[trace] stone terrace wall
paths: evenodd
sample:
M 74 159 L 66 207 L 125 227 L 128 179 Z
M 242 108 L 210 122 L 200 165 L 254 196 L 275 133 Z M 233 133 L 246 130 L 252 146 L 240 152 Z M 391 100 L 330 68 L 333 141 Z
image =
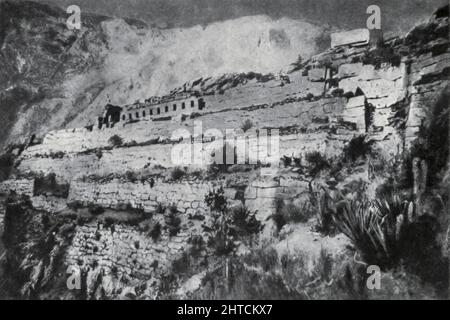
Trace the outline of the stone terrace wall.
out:
M 34 196 L 34 179 L 19 179 L 15 180 L 10 180 L 4 181 L 0 183 L 0 197 L 3 196 L 3 197 L 7 196 L 10 192 L 14 192 L 20 195 L 28 196 L 30 199 L 32 204 L 35 209 L 50 212 L 57 212 L 62 210 L 66 208 L 66 199 L 59 198 L 52 196 L 48 196 L 44 195 Z
M 116 224 L 113 229 L 104 227 L 104 225 L 95 223 L 90 223 L 85 225 L 77 227 L 72 243 L 67 251 L 66 258 L 66 266 L 91 266 L 92 269 L 94 264 L 103 269 L 107 274 L 116 273 L 118 276 L 125 275 L 140 279 L 158 278 L 161 274 L 167 273 L 170 269 L 172 262 L 180 256 L 186 247 L 191 233 L 183 230 L 175 236 L 171 237 L 164 233 L 158 241 L 153 241 L 150 236 L 139 231 L 137 227 Z
M 302 94 L 289 94 L 282 91 L 287 89 L 283 87 L 278 87 L 279 95 L 269 99 L 265 96 L 259 101 L 244 100 L 239 103 L 235 101 L 229 101 L 227 96 L 221 97 L 211 96 L 210 99 L 222 99 L 224 103 L 228 103 L 228 109 L 224 107 L 216 112 L 203 115 L 196 119 L 187 119 L 183 122 L 171 121 L 156 121 L 142 120 L 135 123 L 123 124 L 119 123 L 113 128 L 95 129 L 91 131 L 85 128 L 63 130 L 51 132 L 45 136 L 42 144 L 29 147 L 23 154 L 24 159 L 37 155 L 43 155 L 60 152 L 71 153 L 76 153 L 109 146 L 109 139 L 114 135 L 119 135 L 126 142 L 147 143 L 151 141 L 156 142 L 171 138 L 174 132 L 182 130 L 193 136 L 197 136 L 209 129 L 217 129 L 224 133 L 226 129 L 239 129 L 246 119 L 251 120 L 255 128 L 286 128 L 291 127 L 314 128 L 314 119 L 318 117 L 327 117 L 330 122 L 335 121 L 340 117 L 347 121 L 357 123 L 357 133 L 365 133 L 364 105 L 359 101 L 355 106 L 355 98 L 348 101 L 344 98 L 322 98 L 317 101 L 310 102 L 301 99 Z M 339 80 L 339 87 L 346 92 L 350 91 L 355 92 L 358 87 L 365 93 L 365 102 L 373 104 L 376 108 L 373 118 L 373 125 L 381 129 L 376 131 L 380 141 L 393 134 L 394 130 L 389 124 L 389 118 L 393 116 L 390 107 L 405 98 L 407 90 L 406 64 L 402 64 L 399 68 L 387 66 L 379 70 L 375 70 L 373 66 L 356 63 L 341 65 L 335 79 Z M 155 154 L 167 154 L 167 146 L 155 147 Z M 203 131 L 196 133 L 193 129 L 196 121 L 202 125 Z M 163 164 L 166 159 L 157 159 Z M 324 82 L 317 82 L 322 86 Z
M 212 181 L 198 182 L 187 181 L 182 183 L 164 183 L 157 180 L 152 188 L 148 182 L 121 182 L 117 180 L 106 183 L 73 182 L 68 201 L 79 201 L 96 204 L 106 208 L 119 209 L 127 205 L 150 212 L 154 211 L 158 203 L 167 206 L 174 204 L 180 212 L 187 215 L 204 214 L 208 212 L 204 199 L 208 192 L 222 185 L 225 190 L 225 196 L 233 203 L 238 193 L 238 188 L 234 186 Z M 308 181 L 300 180 L 297 174 L 286 174 L 282 176 L 276 175 L 272 176 L 258 176 L 247 185 L 242 185 L 245 187 L 243 200 L 246 206 L 252 211 L 258 211 L 257 216 L 260 221 L 265 221 L 270 215 L 274 213 L 276 197 L 280 196 L 285 199 L 294 200 L 302 202 L 307 200 L 308 192 Z
M 244 196 L 246 206 L 252 211 L 257 211 L 257 219 L 261 221 L 266 221 L 275 211 L 276 206 L 275 199 L 280 196 L 285 199 L 295 200 L 296 199 L 302 200 L 302 196 L 305 195 L 308 189 L 308 182 L 298 180 L 288 176 L 285 176 L 274 179 L 258 179 L 254 181 L 246 188 Z
M 0 195 L 7 195 L 12 191 L 16 192 L 18 194 L 26 195 L 31 197 L 33 195 L 34 181 L 35 180 L 25 179 L 14 179 L 10 180 L 7 180 L 0 183 Z
M 34 146 L 29 148 L 29 152 L 40 153 L 61 151 L 66 152 L 76 152 L 108 145 L 109 138 L 114 135 L 120 135 L 127 142 L 131 141 L 144 142 L 160 137 L 170 137 L 175 130 L 181 128 L 192 127 L 193 120 L 187 119 L 182 125 L 177 121 L 151 121 L 148 117 L 134 123 L 118 123 L 112 128 L 99 129 L 94 125 L 92 130 L 85 128 L 68 129 L 49 132 L 43 139 L 43 146 Z M 218 94 L 204 97 L 207 104 L 206 113 L 214 113 L 232 110 L 237 111 L 237 126 L 233 125 L 225 128 L 238 128 L 242 123 L 242 118 L 238 109 L 258 105 L 270 105 L 288 98 L 305 97 L 308 93 L 319 97 L 323 91 L 323 84 L 318 82 L 310 82 L 298 72 L 296 74 L 290 75 L 292 82 L 281 87 L 279 81 L 271 81 L 267 83 L 251 83 L 227 90 L 223 95 Z M 217 125 L 223 123 L 223 116 L 219 115 L 209 123 L 202 118 L 205 128 L 215 128 L 224 129 Z M 266 117 L 262 116 L 261 119 L 273 119 L 273 113 Z M 233 113 L 227 116 L 233 117 Z M 306 110 L 312 109 L 307 106 Z
M 117 179 L 107 182 L 95 182 L 71 181 L 68 200 L 45 195 L 33 196 L 33 180 L 24 180 L 18 184 L 8 183 L 9 189 L 30 196 L 33 207 L 39 210 L 56 213 L 66 209 L 67 203 L 78 201 L 86 205 L 93 204 L 120 211 L 130 207 L 137 209 L 142 209 L 146 212 L 154 212 L 158 205 L 169 206 L 174 204 L 183 217 L 199 214 L 207 215 L 208 211 L 204 199 L 207 193 L 221 186 L 225 188 L 225 196 L 230 200 L 230 204 L 235 204 L 239 188 L 232 183 L 228 185 L 223 181 L 187 181 L 175 183 L 167 183 L 158 178 L 152 187 L 149 181 L 126 182 Z M 281 176 L 276 173 L 272 176 L 257 176 L 255 180 L 249 181 L 249 185 L 244 184 L 239 186 L 245 188 L 243 200 L 246 206 L 253 211 L 257 211 L 257 217 L 260 221 L 264 221 L 275 211 L 275 197 L 280 196 L 289 200 L 305 201 L 308 194 L 308 181 L 299 180 L 298 174 L 285 174 Z
M 397 134 L 395 129 L 389 125 L 389 120 L 395 113 L 391 110 L 391 106 L 401 101 L 407 97 L 407 88 L 408 76 L 404 62 L 398 67 L 386 67 L 376 70 L 373 65 L 364 65 L 360 63 L 344 64 L 339 67 L 339 71 L 335 78 L 339 80 L 339 88 L 341 88 L 346 92 L 350 91 L 355 92 L 357 88 L 361 89 L 367 102 L 375 107 L 372 118 L 373 120 L 373 130 L 372 135 L 376 138 L 381 141 L 388 136 Z M 349 101 L 346 109 L 347 113 L 344 113 L 344 117 L 353 122 L 361 121 L 361 116 L 364 116 L 364 101 L 357 101 L 357 97 Z M 348 117 L 348 114 L 357 116 L 352 118 L 352 116 Z M 362 123 L 357 126 L 360 128 Z M 355 115 L 354 111 L 358 111 Z
M 216 112 L 231 109 L 238 109 L 252 105 L 269 104 L 284 100 L 287 96 L 296 95 L 305 95 L 309 93 L 319 97 L 323 92 L 323 84 L 310 81 L 308 76 L 303 76 L 300 72 L 296 72 L 289 75 L 290 83 L 277 79 L 273 79 L 266 82 L 260 82 L 255 79 L 242 83 L 235 87 L 228 87 L 225 91 L 214 94 L 207 94 L 202 97 L 207 107 L 200 111 L 197 104 L 197 98 L 195 98 L 195 106 L 193 109 L 190 104 L 191 98 L 184 100 L 186 103 L 186 108 L 181 110 L 181 100 L 170 101 L 150 107 L 142 107 L 125 111 L 126 119 L 126 123 L 129 119 L 128 114 L 132 113 L 132 118 L 135 119 L 135 113 L 139 112 L 139 119 L 143 119 L 173 117 L 175 118 L 182 115 L 189 115 L 193 113 Z M 150 116 L 149 108 L 155 109 L 159 107 L 162 114 Z M 177 111 L 173 110 L 172 105 L 177 103 Z M 168 106 L 168 112 L 165 112 L 165 106 Z M 144 109 L 146 116 L 142 117 Z M 121 124 L 125 123 L 121 119 Z
M 254 105 L 271 104 L 283 100 L 288 97 L 300 96 L 304 97 L 309 93 L 315 96 L 320 96 L 323 92 L 323 83 L 309 81 L 308 76 L 302 76 L 301 71 L 289 74 L 290 83 L 286 83 L 282 86 L 280 85 L 281 81 L 275 80 L 264 83 L 254 81 L 250 81 L 246 84 L 235 87 L 227 90 L 222 94 L 209 95 L 204 97 L 207 106 L 205 112 L 226 110 L 230 108 L 242 108 Z
M 129 204 L 134 208 L 143 209 L 146 211 L 151 212 L 155 210 L 158 204 L 168 206 L 174 204 L 180 212 L 188 214 L 194 214 L 198 211 L 206 211 L 206 205 L 203 200 L 206 194 L 219 184 L 212 183 L 196 182 L 167 183 L 157 180 L 152 187 L 150 182 L 126 182 L 118 180 L 114 180 L 106 183 L 98 183 L 75 181 L 71 184 L 69 195 L 68 202 L 76 201 L 80 201 L 86 204 L 90 203 L 99 205 L 106 208 L 119 209 L 124 207 Z
M 30 198 L 32 205 L 35 209 L 53 213 L 58 213 L 66 209 L 67 209 L 67 200 L 65 199 L 52 196 L 41 195 L 39 196 L 34 196 Z
M 30 147 L 23 152 L 19 168 L 19 172 L 41 172 L 47 174 L 53 171 L 59 177 L 67 181 L 89 174 L 100 175 L 107 175 L 111 173 L 122 173 L 139 170 L 156 165 L 169 168 L 179 165 L 172 161 L 171 154 L 176 145 L 159 143 L 141 146 L 103 150 L 100 157 L 98 153 L 79 153 L 90 149 L 106 147 L 111 136 L 117 132 L 126 142 L 135 141 L 139 143 L 159 138 L 159 128 L 153 128 L 153 124 L 160 126 L 165 125 L 165 133 L 169 134 L 170 130 L 183 129 L 190 133 L 194 134 L 192 127 L 195 120 L 187 120 L 184 124 L 168 122 L 163 124 L 144 121 L 124 127 L 122 132 L 119 128 L 90 131 L 86 129 L 65 130 L 50 133 L 45 138 L 43 144 Z M 336 134 L 329 133 L 322 123 L 314 123 L 314 119 L 318 117 L 328 122 L 325 127 L 329 126 L 340 115 L 345 111 L 347 100 L 343 98 L 327 98 L 312 102 L 302 101 L 292 102 L 256 110 L 237 110 L 206 115 L 200 118 L 204 133 L 209 128 L 216 128 L 223 132 L 227 129 L 239 129 L 245 119 L 250 119 L 253 123 L 255 128 L 276 128 L 299 127 L 307 129 L 306 133 L 289 134 L 281 136 L 279 145 L 280 157 L 287 156 L 297 156 L 312 151 L 321 151 L 329 157 L 340 153 L 344 144 L 352 138 L 354 134 L 358 134 L 361 130 L 353 132 L 339 129 Z M 210 144 L 206 143 L 200 148 L 193 145 L 196 150 L 202 150 L 203 168 L 212 161 Z M 261 155 L 260 147 L 250 141 L 250 145 L 255 148 L 249 153 Z M 360 123 L 364 121 L 364 114 L 359 112 L 357 120 L 353 114 L 352 120 Z M 55 152 L 64 152 L 64 154 L 55 156 Z M 259 157 L 260 162 L 265 163 L 264 157 Z
M 46 174 L 55 173 L 58 178 L 66 182 L 88 175 L 106 176 L 110 174 L 123 174 L 129 171 L 138 171 L 155 166 L 161 166 L 165 168 L 173 168 L 179 166 L 197 167 L 203 169 L 213 162 L 212 153 L 219 148 L 217 142 L 212 143 L 180 144 L 158 144 L 145 146 L 127 147 L 101 151 L 100 157 L 96 154 L 66 154 L 60 158 L 24 156 L 18 168 L 21 173 L 41 173 Z M 345 143 L 353 137 L 354 133 L 350 131 L 341 131 L 335 135 L 322 131 L 316 132 L 302 133 L 280 136 L 278 146 L 279 155 L 276 159 L 270 151 L 277 149 L 271 144 L 275 149 L 268 150 L 266 142 L 271 140 L 266 137 L 261 137 L 260 143 L 256 143 L 256 139 L 250 139 L 247 146 L 248 154 L 257 156 L 257 159 L 250 156 L 250 160 L 255 164 L 259 159 L 261 163 L 272 163 L 276 166 L 282 156 L 293 156 L 297 157 L 310 151 L 319 151 L 328 156 L 340 154 Z M 202 159 L 201 163 L 193 162 L 194 153 L 196 158 Z M 185 150 L 183 154 L 177 153 L 181 149 Z
M 181 130 L 197 137 L 209 129 L 217 129 L 224 133 L 226 129 L 239 129 L 247 118 L 251 120 L 255 128 L 282 128 L 294 126 L 307 128 L 311 126 L 315 116 L 327 116 L 331 119 L 335 119 L 342 114 L 346 104 L 346 98 L 327 98 L 312 102 L 304 101 L 297 101 L 294 95 L 291 99 L 273 107 L 269 104 L 264 104 L 259 108 L 244 110 L 232 110 L 217 113 L 207 114 L 197 119 L 188 119 L 182 123 L 169 121 L 155 122 L 144 120 L 132 124 L 118 125 L 114 128 L 89 130 L 84 128 L 54 131 L 46 135 L 42 144 L 29 147 L 23 154 L 24 157 L 60 152 L 71 152 L 75 153 L 109 146 L 108 140 L 114 135 L 119 135 L 125 143 L 133 141 L 143 143 L 153 140 L 170 139 L 175 132 Z M 203 132 L 194 132 L 194 122 L 201 123 Z

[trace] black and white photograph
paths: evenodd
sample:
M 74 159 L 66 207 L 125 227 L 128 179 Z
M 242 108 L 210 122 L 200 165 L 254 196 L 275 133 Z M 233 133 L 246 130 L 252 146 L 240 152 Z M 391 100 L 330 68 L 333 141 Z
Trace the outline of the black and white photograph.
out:
M 0 0 L 0 300 L 139 300 L 169 302 L 164 313 L 180 319 L 227 318 L 246 316 L 267 317 L 284 309 L 275 302 L 303 300 L 449 300 L 450 171 L 449 144 L 450 49 L 449 0 Z

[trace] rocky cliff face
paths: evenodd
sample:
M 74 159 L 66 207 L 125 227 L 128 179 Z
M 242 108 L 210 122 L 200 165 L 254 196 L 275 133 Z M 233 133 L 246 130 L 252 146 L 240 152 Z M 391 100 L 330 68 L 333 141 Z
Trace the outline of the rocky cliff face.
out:
M 437 11 L 429 21 L 418 26 L 403 38 L 388 39 L 377 46 L 346 46 L 330 49 L 294 66 L 288 75 L 263 77 L 250 73 L 200 79 L 186 83 L 185 89 L 204 93 L 206 108 L 202 113 L 157 122 L 144 117 L 137 121 L 116 123 L 112 128 L 84 127 L 48 132 L 43 139 L 12 151 L 17 157 L 9 178 L 0 184 L 0 195 L 12 194 L 6 203 L 5 230 L 7 266 L 19 266 L 5 270 L 15 280 L 12 293 L 22 297 L 53 297 L 56 291 L 68 298 L 153 298 L 184 297 L 221 298 L 273 297 L 310 298 L 369 298 L 386 297 L 409 298 L 444 296 L 448 287 L 448 260 L 445 256 L 448 227 L 448 200 L 445 195 L 448 176 L 448 74 L 450 66 L 447 7 Z M 393 215 L 394 227 L 381 224 L 379 230 L 396 241 L 414 244 L 415 254 L 405 247 L 391 251 L 392 242 L 373 255 L 360 245 L 360 239 L 339 224 L 345 212 L 370 214 L 369 205 L 377 204 Z M 212 138 L 194 132 L 195 121 L 201 121 L 204 130 L 248 129 L 249 156 L 249 163 L 226 166 L 212 161 L 220 149 Z M 364 282 L 366 271 L 356 259 L 358 253 L 368 263 L 383 263 L 383 290 L 367 293 Z M 186 145 L 198 151 L 203 162 L 197 165 L 176 165 L 173 160 L 173 150 Z M 269 157 L 257 129 L 280 133 L 277 160 Z M 81 287 L 70 291 L 63 276 L 52 281 L 50 274 L 69 267 L 76 268 L 75 276 L 79 276 Z M 397 274 L 395 256 L 415 263 L 420 252 L 419 265 L 412 263 L 407 275 Z M 181 140 L 172 133 L 183 129 L 191 132 Z M 342 211 L 342 203 L 347 201 L 354 210 Z M 392 204 L 394 194 L 406 202 Z M 432 261 L 433 268 L 426 264 L 423 270 L 422 261 Z M 389 261 L 383 260 L 384 250 L 388 251 Z M 422 286 L 418 277 L 433 287 Z M 353 201 L 364 203 L 357 210 Z

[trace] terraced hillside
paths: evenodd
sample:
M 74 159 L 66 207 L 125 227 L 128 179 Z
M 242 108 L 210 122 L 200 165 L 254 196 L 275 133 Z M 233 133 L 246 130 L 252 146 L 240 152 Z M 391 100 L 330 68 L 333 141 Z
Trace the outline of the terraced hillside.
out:
M 112 127 L 98 129 L 93 118 L 81 128 L 52 131 L 20 147 L 14 146 L 9 152 L 16 158 L 10 176 L 0 184 L 0 193 L 10 195 L 5 212 L 6 275 L 14 279 L 12 294 L 30 298 L 171 298 L 189 297 L 212 298 L 381 298 L 437 298 L 448 294 L 447 258 L 448 203 L 445 194 L 448 183 L 448 85 L 450 62 L 447 7 L 437 11 L 429 21 L 413 29 L 406 37 L 390 39 L 376 45 L 331 48 L 294 67 L 288 74 L 279 76 L 257 76 L 251 72 L 190 81 L 181 90 L 201 92 L 206 104 L 205 111 L 159 121 L 143 117 L 139 121 L 119 122 Z M 248 148 L 242 163 L 223 165 L 218 160 L 225 146 L 220 139 L 226 129 L 242 130 L 238 136 Z M 383 272 L 383 288 L 377 291 L 365 290 L 366 267 L 371 264 L 379 265 Z M 67 267 L 78 268 L 83 285 L 78 291 L 66 288 Z M 374 219 L 360 234 L 356 228 L 363 216 Z M 417 264 L 417 253 L 423 254 L 418 261 L 432 261 L 432 266 Z M 417 243 L 410 235 L 427 234 Z M 415 246 L 414 252 L 404 247 L 404 243 Z M 202 160 L 191 165 L 192 156 Z M 268 139 L 275 149 L 267 148 Z M 403 262 L 407 271 L 399 271 Z

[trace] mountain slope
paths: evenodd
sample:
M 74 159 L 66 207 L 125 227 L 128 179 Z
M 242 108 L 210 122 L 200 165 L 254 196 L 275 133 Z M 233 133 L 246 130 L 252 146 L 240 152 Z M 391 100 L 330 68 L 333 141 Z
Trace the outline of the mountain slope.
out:
M 69 31 L 65 25 L 66 13 L 60 9 L 31 2 L 13 3 L 8 1 L 0 3 L 2 27 L 0 37 L 0 102 L 2 127 L 0 133 L 2 145 L 24 139 L 33 134 L 42 134 L 53 129 L 81 126 L 93 121 L 106 103 L 125 104 L 154 95 L 166 94 L 173 88 L 195 78 L 233 72 L 255 71 L 264 73 L 277 72 L 301 55 L 306 58 L 317 52 L 320 43 L 325 37 L 323 28 L 304 22 L 283 18 L 275 21 L 266 16 L 248 17 L 184 29 L 158 29 L 124 20 L 86 14 L 82 15 L 82 31 Z

